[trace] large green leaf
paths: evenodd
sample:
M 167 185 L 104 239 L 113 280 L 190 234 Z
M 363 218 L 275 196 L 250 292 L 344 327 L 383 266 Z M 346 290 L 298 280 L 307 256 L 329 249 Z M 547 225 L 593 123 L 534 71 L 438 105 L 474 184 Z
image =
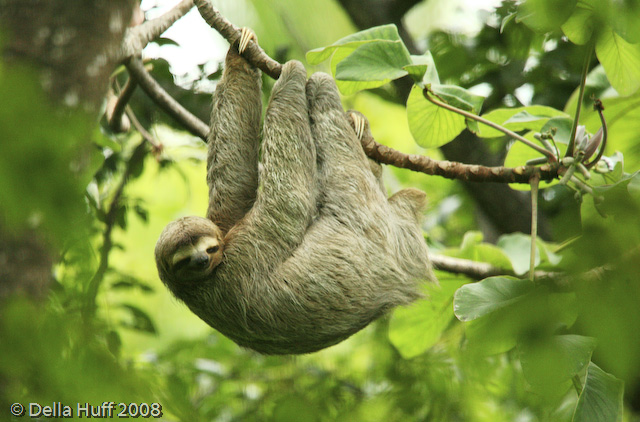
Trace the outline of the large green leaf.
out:
M 343 48 L 348 47 L 352 49 L 362 44 L 378 40 L 400 41 L 401 39 L 398 33 L 397 28 L 394 24 L 390 24 L 367 29 L 345 37 L 337 41 L 329 46 L 317 48 L 310 51 L 306 54 L 307 63 L 313 65 L 319 64 L 332 56 L 334 52 Z
M 632 94 L 640 88 L 640 43 L 631 44 L 618 34 L 612 28 L 606 27 L 600 33 L 596 45 L 596 53 L 600 62 L 604 68 L 612 86 L 623 96 Z
M 344 81 L 380 81 L 386 83 L 392 80 L 405 76 L 408 72 L 402 68 L 411 63 L 410 56 L 401 41 L 391 41 L 383 40 L 360 45 L 346 58 L 337 64 L 336 73 L 336 79 Z
M 543 385 L 563 382 L 570 379 L 584 369 L 590 361 L 592 353 L 596 345 L 594 338 L 576 335 L 557 335 L 559 336 L 527 338 L 517 344 L 523 371 L 527 381 L 535 385 Z
M 427 299 L 419 301 L 410 306 L 397 308 L 391 318 L 389 329 L 389 338 L 391 342 L 405 359 L 409 359 L 424 353 L 438 341 L 442 333 L 453 318 L 452 306 L 454 292 L 468 280 L 464 278 L 439 279 L 439 285 L 429 285 L 426 289 Z
M 307 53 L 307 61 L 311 64 L 317 64 L 331 57 L 331 69 L 340 90 L 345 96 L 362 90 L 375 88 L 383 85 L 394 79 L 404 76 L 408 73 L 403 67 L 410 65 L 412 61 L 408 51 L 402 42 L 395 25 L 391 24 L 372 28 L 350 35 L 341 39 L 329 46 L 312 50 Z
M 580 395 L 572 420 L 572 422 L 590 422 L 594 421 L 603 422 L 621 422 L 623 419 L 623 402 L 624 382 L 605 372 L 593 363 L 590 363 L 587 369 L 587 374 L 585 384 Z
M 416 85 L 412 89 L 407 102 L 407 112 L 409 127 L 412 134 L 416 142 L 421 146 L 427 148 L 435 148 L 443 145 L 453 140 L 466 127 L 464 117 L 437 106 L 424 98 L 422 89 Z
M 350 95 L 368 89 L 374 89 L 389 82 L 385 80 L 381 81 L 380 80 L 368 81 L 348 81 L 336 80 L 336 83 L 340 91 L 344 95 Z M 335 76 L 337 72 L 337 66 L 358 48 L 358 44 L 350 47 L 348 46 L 336 50 L 331 59 L 331 73 Z
M 519 6 L 517 14 L 517 20 L 521 21 L 534 30 L 540 32 L 548 32 L 558 29 L 572 14 L 576 5 L 577 0 L 527 0 Z
M 512 277 L 490 277 L 479 282 L 463 286 L 455 293 L 454 300 L 454 312 L 457 318 L 462 321 L 471 321 L 508 306 L 520 300 L 534 289 L 534 285 L 530 281 L 517 279 Z

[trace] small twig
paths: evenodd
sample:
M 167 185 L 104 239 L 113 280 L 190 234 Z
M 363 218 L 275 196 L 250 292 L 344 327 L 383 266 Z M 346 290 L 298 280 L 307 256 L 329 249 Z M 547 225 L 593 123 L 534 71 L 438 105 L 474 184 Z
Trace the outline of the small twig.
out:
M 115 132 L 119 132 L 123 131 L 123 117 L 126 107 L 132 96 L 137 86 L 137 81 L 133 78 L 129 78 L 121 91 L 111 114 L 108 118 L 108 126 Z
M 531 211 L 532 215 L 531 224 L 531 239 L 530 262 L 529 278 L 532 282 L 535 281 L 535 262 L 537 246 L 536 247 L 538 223 L 538 208 L 539 174 L 533 174 L 530 180 L 531 190 Z
M 571 132 L 568 146 L 565 155 L 565 157 L 573 156 L 575 147 L 575 139 L 577 128 L 579 123 L 580 113 L 584 96 L 584 92 L 586 83 L 587 76 L 593 48 L 591 44 L 589 44 L 582 70 L 580 87 L 579 90 L 579 96 L 577 102 L 575 117 L 574 118 Z
M 158 143 L 154 137 L 144 128 L 135 115 L 134 111 L 130 107 L 126 107 L 126 113 L 128 117 L 131 121 L 136 129 L 141 135 L 152 147 L 154 154 L 162 150 L 162 144 Z
M 209 130 L 209 127 L 170 96 L 146 70 L 141 60 L 137 58 L 132 58 L 125 64 L 131 76 L 135 78 L 141 87 L 153 101 L 161 107 L 164 111 L 184 125 L 187 130 L 194 135 L 199 137 L 206 142 Z
M 423 94 L 426 99 L 432 103 L 438 106 L 461 115 L 465 117 L 479 122 L 502 132 L 516 140 L 520 141 L 545 156 L 551 162 L 557 161 L 553 153 L 544 148 L 537 145 L 516 133 L 477 115 L 458 108 L 437 99 L 432 94 L 426 87 L 423 92 Z

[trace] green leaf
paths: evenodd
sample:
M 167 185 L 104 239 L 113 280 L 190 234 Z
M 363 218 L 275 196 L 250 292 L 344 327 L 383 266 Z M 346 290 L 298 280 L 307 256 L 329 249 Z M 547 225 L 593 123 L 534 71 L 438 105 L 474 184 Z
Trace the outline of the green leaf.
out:
M 379 81 L 385 83 L 409 74 L 403 67 L 410 64 L 411 60 L 409 54 L 404 45 L 401 41 L 389 41 L 383 40 L 360 45 L 347 57 L 338 64 L 336 70 L 336 79 L 343 81 Z
M 540 131 L 551 117 L 570 117 L 565 113 L 551 107 L 535 105 L 534 106 L 522 107 L 510 109 L 497 109 L 483 115 L 482 117 L 513 131 L 531 130 Z M 479 136 L 486 138 L 499 137 L 506 136 L 503 132 L 499 131 L 481 123 Z
M 351 60 L 340 68 L 340 72 L 344 72 L 350 78 L 356 77 L 357 69 L 363 69 L 361 59 L 368 63 L 379 59 L 376 54 L 372 54 L 377 50 L 400 49 L 394 52 L 384 51 L 384 54 L 401 58 L 401 62 L 396 63 L 390 62 L 377 63 L 375 68 L 389 74 L 389 65 L 402 70 L 404 76 L 408 73 L 402 67 L 411 63 L 409 54 L 401 40 L 395 25 L 391 24 L 372 28 L 352 34 L 337 41 L 332 45 L 312 50 L 307 53 L 306 57 L 309 64 L 318 64 L 331 57 L 331 67 L 332 73 L 336 78 L 338 71 L 338 66 L 359 48 L 367 44 L 382 44 L 375 47 L 366 47 L 358 53 L 360 58 Z M 336 80 L 337 86 L 344 95 L 349 95 L 363 90 L 375 88 L 388 83 L 391 79 L 378 80 L 378 76 L 372 76 L 376 79 L 372 81 L 354 80 Z M 389 47 L 388 44 L 397 44 L 393 47 Z M 401 49 L 404 53 L 398 53 Z M 369 71 L 366 72 L 371 77 Z
M 510 259 L 515 273 L 521 275 L 529 271 L 530 265 L 530 259 L 531 237 L 520 233 L 514 233 L 501 236 L 496 245 L 499 246 Z M 540 262 L 540 252 L 538 248 L 536 248 L 536 256 L 535 261 L 536 267 Z
M 585 384 L 579 398 L 572 420 L 572 422 L 589 422 L 593 421 L 604 422 L 621 422 L 623 419 L 623 402 L 624 382 L 615 377 L 605 372 L 593 363 L 590 363 L 587 369 L 587 374 Z
M 466 126 L 464 117 L 436 105 L 424 98 L 422 89 L 418 86 L 414 85 L 407 101 L 407 111 L 409 127 L 412 134 L 416 142 L 421 146 L 427 148 L 435 148 L 443 145 L 453 140 Z
M 412 64 L 404 67 L 404 68 L 416 84 L 421 84 L 423 79 L 427 71 L 428 67 L 427 65 L 419 64 Z
M 482 242 L 483 236 L 481 232 L 474 231 L 470 231 L 465 233 L 462 241 L 459 250 L 454 250 L 443 251 L 447 255 L 471 260 L 481 262 L 485 262 L 497 267 L 507 269 L 512 269 L 510 261 L 501 249 L 491 244 Z
M 379 87 L 384 85 L 389 82 L 385 80 L 381 81 L 348 81 L 336 80 L 336 84 L 343 95 L 350 95 L 362 91 Z M 337 66 L 351 54 L 356 48 L 345 47 L 336 51 L 333 56 L 331 62 L 331 70 L 333 75 L 335 76 L 337 71 Z
M 637 30 L 640 26 L 640 3 L 636 0 L 616 1 L 618 0 L 609 0 L 609 13 L 607 14 L 609 26 L 610 24 L 616 33 L 630 43 L 636 43 L 640 42 L 640 31 Z
M 576 335 L 559 335 L 555 336 L 538 338 L 527 338 L 517 344 L 523 371 L 528 382 L 534 385 L 542 385 L 558 383 L 569 380 L 583 370 L 590 361 L 592 353 L 596 346 L 596 342 L 594 338 Z
M 439 279 L 439 285 L 427 285 L 426 290 L 427 299 L 419 301 L 410 306 L 397 308 L 391 317 L 389 329 L 389 338 L 391 342 L 405 359 L 410 359 L 423 353 L 435 344 L 454 316 L 452 310 L 453 296 L 455 291 L 468 280 L 464 278 Z
M 517 21 L 521 21 L 532 29 L 539 32 L 548 32 L 558 29 L 572 14 L 576 5 L 576 0 L 527 0 L 518 7 L 517 17 Z
M 146 312 L 135 306 L 127 304 L 120 304 L 120 307 L 125 310 L 129 313 L 131 318 L 128 320 L 124 320 L 120 323 L 126 327 L 138 331 L 140 331 L 156 335 L 157 331 L 153 322 L 150 317 Z
M 506 307 L 520 300 L 534 289 L 533 283 L 527 280 L 522 280 L 511 277 L 490 277 L 477 283 L 469 284 L 462 287 L 455 293 L 454 300 L 454 313 L 459 320 L 464 321 L 471 321 Z
M 412 65 L 406 66 L 405 68 L 414 78 L 420 75 L 420 79 L 417 79 L 416 82 L 420 82 L 422 88 L 427 84 L 440 84 L 440 81 L 437 69 L 431 52 L 427 50 L 424 54 L 419 56 L 411 55 Z M 423 72 L 422 70 L 426 65 L 426 69 Z
M 597 22 L 594 16 L 594 12 L 596 7 L 595 0 L 578 0 L 575 10 L 571 16 L 562 26 L 562 30 L 569 40 L 578 45 L 584 45 L 590 40 Z
M 348 46 L 352 51 L 358 46 L 365 43 L 377 40 L 381 40 L 400 41 L 401 39 L 398 33 L 397 28 L 394 24 L 389 24 L 371 28 L 352 34 L 337 41 L 330 46 L 314 49 L 308 52 L 306 56 L 307 62 L 312 65 L 318 64 L 329 58 L 338 50 Z
M 640 43 L 632 44 L 628 42 L 609 27 L 601 31 L 596 44 L 596 53 L 600 62 L 604 68 L 611 84 L 622 96 L 630 95 L 637 91 L 640 86 Z

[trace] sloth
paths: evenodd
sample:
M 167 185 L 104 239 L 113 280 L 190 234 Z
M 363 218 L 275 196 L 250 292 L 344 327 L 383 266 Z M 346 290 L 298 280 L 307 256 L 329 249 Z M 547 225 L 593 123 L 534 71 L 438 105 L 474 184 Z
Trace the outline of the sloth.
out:
M 368 123 L 360 113 L 344 113 L 335 83 L 329 75 L 316 72 L 308 81 L 304 66 L 298 61 L 287 62 L 273 88 L 264 119 L 262 146 L 260 151 L 261 74 L 241 56 L 236 42 L 227 53 L 223 75 L 214 94 L 208 149 L 207 181 L 209 188 L 209 204 L 206 218 L 191 216 L 172 221 L 162 232 L 155 249 L 156 262 L 160 278 L 170 291 L 204 321 L 239 345 L 266 354 L 297 354 L 314 352 L 342 341 L 398 305 L 408 304 L 420 297 L 419 281 L 434 279 L 419 221 L 425 202 L 425 193 L 416 189 L 405 189 L 387 198 L 381 179 L 381 166 L 366 158 L 358 137 L 368 133 Z

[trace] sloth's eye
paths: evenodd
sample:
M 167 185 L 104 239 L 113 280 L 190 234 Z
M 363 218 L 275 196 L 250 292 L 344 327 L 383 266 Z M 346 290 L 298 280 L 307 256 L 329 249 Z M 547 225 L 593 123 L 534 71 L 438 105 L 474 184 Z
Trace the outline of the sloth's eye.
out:
M 216 245 L 216 246 L 209 247 L 206 251 L 209 255 L 210 254 L 217 252 L 219 250 L 219 246 Z

